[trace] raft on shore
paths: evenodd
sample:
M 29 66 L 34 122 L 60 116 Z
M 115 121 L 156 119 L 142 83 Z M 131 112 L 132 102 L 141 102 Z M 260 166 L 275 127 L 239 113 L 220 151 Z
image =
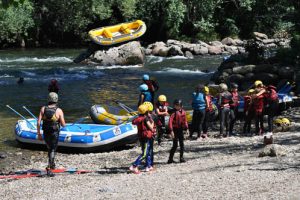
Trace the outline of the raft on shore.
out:
M 146 31 L 146 26 L 144 22 L 140 20 L 138 20 L 131 22 L 127 23 L 123 23 L 111 26 L 96 28 L 98 29 L 93 29 L 89 31 L 89 35 L 92 40 L 96 43 L 100 45 L 108 46 L 127 41 L 133 40 L 137 38 L 142 36 Z
M 117 126 L 113 125 L 84 124 L 74 123 L 76 124 L 68 124 L 62 128 L 59 135 L 59 139 L 58 146 L 73 149 L 88 151 L 104 151 L 128 144 L 133 143 L 137 141 L 137 127 L 129 123 L 124 123 Z M 21 143 L 28 144 L 34 144 L 45 145 L 44 140 L 38 140 L 37 130 L 34 125 L 38 122 L 34 119 L 29 119 L 27 120 L 18 120 L 15 127 L 15 132 L 16 140 Z M 40 133 L 43 133 L 42 129 Z

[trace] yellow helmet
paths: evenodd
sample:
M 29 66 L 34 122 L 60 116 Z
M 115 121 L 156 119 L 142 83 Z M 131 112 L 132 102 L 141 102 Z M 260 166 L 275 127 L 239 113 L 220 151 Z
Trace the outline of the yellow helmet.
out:
M 167 100 L 167 99 L 165 95 L 161 95 L 158 97 L 158 101 L 162 102 L 166 102 Z
M 290 123 L 289 119 L 285 118 L 283 118 L 281 119 L 282 125 L 289 126 L 290 124 Z
M 209 94 L 209 87 L 205 86 L 204 87 L 204 92 L 205 94 Z
M 147 105 L 142 104 L 142 106 L 141 104 L 138 108 L 138 113 L 141 114 L 145 114 L 148 110 L 149 109 Z
M 278 118 L 274 120 L 273 123 L 278 126 L 281 126 L 282 122 L 281 118 Z
M 263 85 L 262 81 L 258 80 L 257 79 L 254 83 L 255 87 L 257 87 L 259 85 Z
M 148 111 L 153 111 L 153 104 L 151 102 L 147 102 L 147 101 L 142 104 L 145 105 L 148 107 Z
M 255 90 L 254 89 L 250 89 L 248 92 L 248 94 L 251 94 L 255 92 Z

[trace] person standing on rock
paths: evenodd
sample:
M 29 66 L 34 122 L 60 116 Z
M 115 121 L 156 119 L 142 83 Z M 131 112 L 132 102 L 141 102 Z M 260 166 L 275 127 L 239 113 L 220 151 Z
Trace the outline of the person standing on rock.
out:
M 200 84 L 196 87 L 196 91 L 192 94 L 192 106 L 193 110 L 192 125 L 192 130 L 190 136 L 191 139 L 195 131 L 197 134 L 197 139 L 201 139 L 199 138 L 203 137 L 202 132 L 204 120 L 205 119 L 206 99 L 204 92 L 203 94 L 204 86 L 205 85 Z
M 143 104 L 138 107 L 138 111 L 139 115 L 137 118 L 132 121 L 132 124 L 136 125 L 138 129 L 138 135 L 140 143 L 142 148 L 142 152 L 135 161 L 129 168 L 129 170 L 136 174 L 140 174 L 139 165 L 140 167 L 142 161 L 145 160 L 146 164 L 146 171 L 152 171 L 153 169 L 151 157 L 151 147 L 150 140 L 151 138 L 152 140 L 154 131 L 153 132 L 154 124 L 154 123 L 152 119 L 148 116 L 149 109 L 148 105 L 144 104 Z
M 171 137 L 173 140 L 173 145 L 171 149 L 168 161 L 168 165 L 169 164 L 174 162 L 173 158 L 175 153 L 178 146 L 178 142 L 179 140 L 180 150 L 180 162 L 185 162 L 185 160 L 183 156 L 184 152 L 184 133 L 185 129 L 188 133 L 188 124 L 185 110 L 183 108 L 182 104 L 182 100 L 178 99 L 176 99 L 173 104 L 175 109 L 175 112 L 171 114 L 169 121 L 169 126 Z
M 148 87 L 149 92 L 151 93 L 152 99 L 151 103 L 154 105 L 155 92 L 158 91 L 159 87 L 158 82 L 154 80 L 150 79 L 149 75 L 148 74 L 144 74 L 143 76 L 143 80 L 144 84 L 146 84 Z
M 218 98 L 218 102 L 220 117 L 220 137 L 228 137 L 229 135 L 229 127 L 230 109 L 230 104 L 232 101 L 232 96 L 230 92 L 228 91 L 228 87 L 225 83 L 221 83 L 219 86 L 220 88 L 220 92 Z M 224 125 L 225 127 L 225 131 L 226 131 L 224 135 Z
M 229 134 L 230 136 L 233 135 L 233 130 L 235 122 L 237 117 L 238 111 L 239 102 L 238 85 L 235 83 L 231 83 L 231 92 L 230 92 L 232 96 L 232 102 L 230 104 L 230 117 Z
M 138 107 L 144 103 L 145 102 L 151 102 L 153 101 L 153 97 L 151 93 L 149 92 L 148 87 L 146 84 L 141 84 L 139 87 L 140 94 L 139 96 Z
M 43 106 L 40 111 L 39 116 L 37 123 L 37 129 L 38 139 L 42 141 L 42 136 L 40 132 L 40 129 L 41 121 L 43 121 L 42 127 L 44 139 L 48 149 L 48 165 L 46 169 L 49 176 L 54 176 L 54 174 L 50 171 L 55 168 L 55 161 L 54 163 L 55 156 L 55 152 L 57 148 L 60 130 L 60 126 L 64 126 L 66 125 L 63 112 L 57 105 L 58 101 L 58 97 L 57 93 L 51 92 L 48 96 L 48 104 L 47 106 Z
M 264 100 L 264 94 L 266 91 L 263 85 L 262 81 L 258 80 L 254 82 L 255 88 L 255 94 L 253 97 L 253 106 L 255 114 L 255 125 L 256 129 L 255 133 L 258 135 L 262 135 L 264 132 L 263 118 Z

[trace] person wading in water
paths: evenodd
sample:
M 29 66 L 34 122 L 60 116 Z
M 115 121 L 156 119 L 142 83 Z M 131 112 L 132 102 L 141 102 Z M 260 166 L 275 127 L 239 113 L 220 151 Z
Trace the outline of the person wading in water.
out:
M 60 125 L 64 127 L 66 125 L 63 112 L 57 105 L 58 101 L 58 97 L 57 93 L 51 92 L 48 97 L 48 105 L 41 108 L 37 124 L 37 129 L 38 139 L 42 141 L 42 136 L 40 132 L 40 129 L 41 121 L 43 121 L 42 128 L 45 142 L 47 146 L 48 150 L 48 165 L 46 169 L 47 171 L 47 175 L 50 176 L 54 176 L 54 174 L 50 171 L 55 168 L 55 164 L 54 160 L 55 156 L 55 152 L 57 148 L 59 136 L 60 129 Z

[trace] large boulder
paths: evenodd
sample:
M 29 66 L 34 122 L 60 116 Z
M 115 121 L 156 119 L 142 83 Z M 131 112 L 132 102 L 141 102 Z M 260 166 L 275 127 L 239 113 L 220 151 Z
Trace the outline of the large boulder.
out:
M 208 53 L 212 55 L 217 55 L 222 54 L 222 48 L 219 46 L 209 46 L 208 49 Z
M 160 48 L 161 50 L 162 48 L 166 47 L 166 44 L 163 42 L 155 42 L 155 43 L 148 46 L 148 49 L 152 49 L 152 50 L 151 54 L 154 55 L 159 55 Z
M 169 54 L 170 47 L 161 47 L 158 51 L 158 53 L 154 55 L 157 55 L 163 57 L 167 57 Z
M 204 55 L 208 54 L 208 48 L 204 46 L 203 46 L 200 44 L 196 44 L 194 48 L 193 49 L 194 54 L 197 55 Z
M 133 41 L 117 47 L 111 48 L 109 50 L 105 51 L 96 51 L 93 57 L 91 58 L 93 62 L 96 62 L 101 64 L 102 65 L 128 65 L 143 64 L 145 60 L 145 56 L 144 49 L 142 48 L 140 43 L 136 41 Z
M 268 36 L 265 34 L 257 32 L 253 32 L 254 35 L 256 39 L 261 40 L 268 39 Z
M 244 76 L 240 74 L 232 74 L 234 75 L 230 75 L 228 78 L 229 82 L 233 82 L 239 84 L 244 80 Z
M 295 73 L 294 69 L 292 67 L 286 66 L 284 67 L 282 67 L 278 69 L 278 74 L 281 78 L 286 79 L 293 79 L 293 77 Z
M 175 45 L 173 45 L 169 48 L 168 55 L 169 56 L 175 56 L 180 55 L 178 56 L 183 56 L 184 54 L 179 46 Z
M 219 47 L 223 47 L 223 44 L 219 41 L 214 41 L 210 42 L 210 45 L 213 46 Z
M 242 66 L 234 67 L 232 70 L 234 74 L 242 74 L 244 75 L 248 73 L 253 72 L 253 70 L 255 67 L 255 65 L 246 65 Z
M 194 58 L 193 54 L 189 51 L 186 51 L 185 53 L 185 57 L 190 58 L 190 59 Z
M 263 81 L 264 84 L 270 84 L 276 82 L 277 82 L 278 78 L 278 75 L 277 74 L 267 73 L 257 73 L 259 74 L 255 74 L 253 78 L 256 80 L 260 80 Z
M 182 51 L 188 51 L 192 52 L 194 48 L 195 45 L 196 47 L 196 44 L 193 44 L 181 41 L 173 40 L 171 40 L 171 39 L 167 41 L 167 44 L 168 46 L 175 45 L 180 47 Z
M 228 46 L 226 45 L 224 46 L 225 50 L 226 51 L 231 54 L 238 54 L 239 52 L 238 48 L 235 46 Z
M 253 71 L 256 73 L 265 72 L 272 72 L 273 66 L 270 64 L 262 64 L 260 65 L 256 65 Z
M 236 40 L 231 39 L 233 38 L 227 37 L 225 38 L 220 42 L 224 45 L 232 46 L 236 46 L 237 45 L 235 41 Z

